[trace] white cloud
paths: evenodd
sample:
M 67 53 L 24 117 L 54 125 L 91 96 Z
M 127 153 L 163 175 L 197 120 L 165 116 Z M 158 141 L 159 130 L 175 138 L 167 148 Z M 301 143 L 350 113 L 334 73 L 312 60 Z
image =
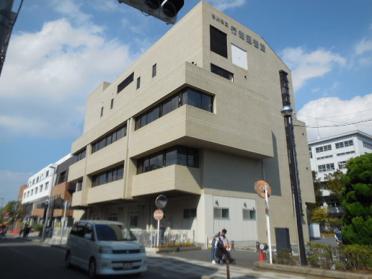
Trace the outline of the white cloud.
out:
M 340 55 L 331 51 L 323 49 L 318 49 L 310 52 L 306 52 L 302 47 L 298 47 L 296 48 L 287 48 L 283 50 L 282 55 L 283 59 L 291 69 L 293 78 L 293 83 L 295 90 L 299 90 L 308 80 L 321 77 L 325 75 L 333 69 L 337 65 L 345 65 L 347 60 Z
M 218 9 L 222 11 L 227 10 L 225 9 L 236 8 L 242 6 L 246 3 L 246 0 L 209 0 L 210 3 Z
M 355 50 L 356 55 L 362 55 L 366 53 L 367 52 L 371 52 L 372 50 L 372 39 L 368 39 L 364 38 L 356 45 Z
M 19 188 L 21 185 L 26 183 L 28 178 L 31 174 L 32 173 L 26 172 L 18 172 L 7 170 L 0 170 L 0 199 L 4 199 L 5 200 L 0 200 L 0 206 L 2 201 L 4 204 L 9 201 L 18 199 L 18 196 Z
M 340 127 L 312 128 L 308 128 L 307 131 L 309 139 L 313 139 L 327 137 L 354 130 L 360 130 L 368 133 L 372 135 L 372 121 L 360 123 L 355 125 L 341 126 L 340 125 L 357 122 L 372 118 L 372 93 L 362 96 L 356 96 L 348 100 L 343 100 L 337 97 L 326 97 L 311 101 L 306 104 L 297 112 L 297 118 L 305 122 L 307 126 L 315 127 L 324 126 L 338 126 Z
M 89 22 L 76 24 L 67 18 L 63 18 L 45 23 L 39 31 L 33 32 L 14 34 L 9 45 L 7 58 L 0 81 L 0 134 L 6 134 L 10 132 L 14 134 L 47 136 L 54 137 L 77 135 L 83 119 L 81 108 L 85 103 L 87 95 L 103 80 L 112 80 L 133 60 L 128 46 L 116 40 L 107 40 L 102 33 L 102 28 Z M 79 17 L 82 13 L 68 5 L 61 10 L 66 11 L 70 8 Z M 65 5 L 70 2 L 59 1 Z M 83 16 L 85 21 L 89 18 Z
M 71 0 L 65 0 L 61 1 L 57 0 L 53 0 L 49 2 L 51 7 L 56 11 L 62 15 L 69 18 L 77 21 L 82 23 L 87 22 L 90 20 L 91 16 L 81 11 L 80 7 L 82 6 Z

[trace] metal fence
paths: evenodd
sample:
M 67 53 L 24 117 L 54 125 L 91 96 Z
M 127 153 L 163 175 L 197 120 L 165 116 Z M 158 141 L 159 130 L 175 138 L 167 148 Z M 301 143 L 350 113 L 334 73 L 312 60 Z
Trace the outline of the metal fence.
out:
M 160 230 L 160 235 L 159 239 L 160 245 L 190 245 L 195 243 L 195 232 L 188 230 Z M 146 230 L 134 229 L 132 230 L 136 237 L 138 241 L 147 247 L 155 247 L 157 238 L 157 230 L 154 229 L 150 230 Z

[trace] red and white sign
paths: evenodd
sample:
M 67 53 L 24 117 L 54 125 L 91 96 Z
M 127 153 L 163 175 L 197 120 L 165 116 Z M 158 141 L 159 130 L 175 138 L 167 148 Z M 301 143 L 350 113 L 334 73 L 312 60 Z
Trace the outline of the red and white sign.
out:
M 157 209 L 155 210 L 153 215 L 154 219 L 159 221 L 159 220 L 163 219 L 164 215 L 164 214 L 163 210 L 159 209 Z

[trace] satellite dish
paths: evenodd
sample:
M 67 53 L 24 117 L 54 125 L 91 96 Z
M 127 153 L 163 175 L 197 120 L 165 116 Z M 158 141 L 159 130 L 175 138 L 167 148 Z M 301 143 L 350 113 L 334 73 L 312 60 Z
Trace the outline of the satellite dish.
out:
M 157 197 L 155 200 L 155 204 L 157 208 L 162 209 L 166 207 L 168 200 L 168 198 L 164 195 L 162 194 L 158 196 Z
M 264 180 L 259 180 L 255 182 L 255 190 L 259 197 L 260 196 L 261 198 L 265 198 L 265 188 L 268 194 L 268 197 L 270 197 L 272 192 L 271 186 Z

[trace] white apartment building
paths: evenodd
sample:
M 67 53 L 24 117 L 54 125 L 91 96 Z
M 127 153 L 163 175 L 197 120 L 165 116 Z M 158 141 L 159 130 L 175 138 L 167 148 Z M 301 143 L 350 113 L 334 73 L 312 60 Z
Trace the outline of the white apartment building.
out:
M 27 187 L 23 190 L 22 204 L 26 205 L 26 219 L 32 219 L 35 221 L 40 221 L 45 215 L 45 207 L 51 193 L 56 180 L 56 170 L 58 165 L 62 163 L 72 156 L 70 155 L 65 156 L 56 162 L 48 165 L 30 177 L 27 182 Z
M 349 159 L 368 153 L 372 153 L 372 136 L 357 130 L 326 138 L 315 140 L 309 142 L 309 147 L 311 166 L 312 171 L 316 171 L 316 178 L 323 182 L 327 180 L 327 175 L 331 174 L 338 170 L 346 173 L 346 163 Z

